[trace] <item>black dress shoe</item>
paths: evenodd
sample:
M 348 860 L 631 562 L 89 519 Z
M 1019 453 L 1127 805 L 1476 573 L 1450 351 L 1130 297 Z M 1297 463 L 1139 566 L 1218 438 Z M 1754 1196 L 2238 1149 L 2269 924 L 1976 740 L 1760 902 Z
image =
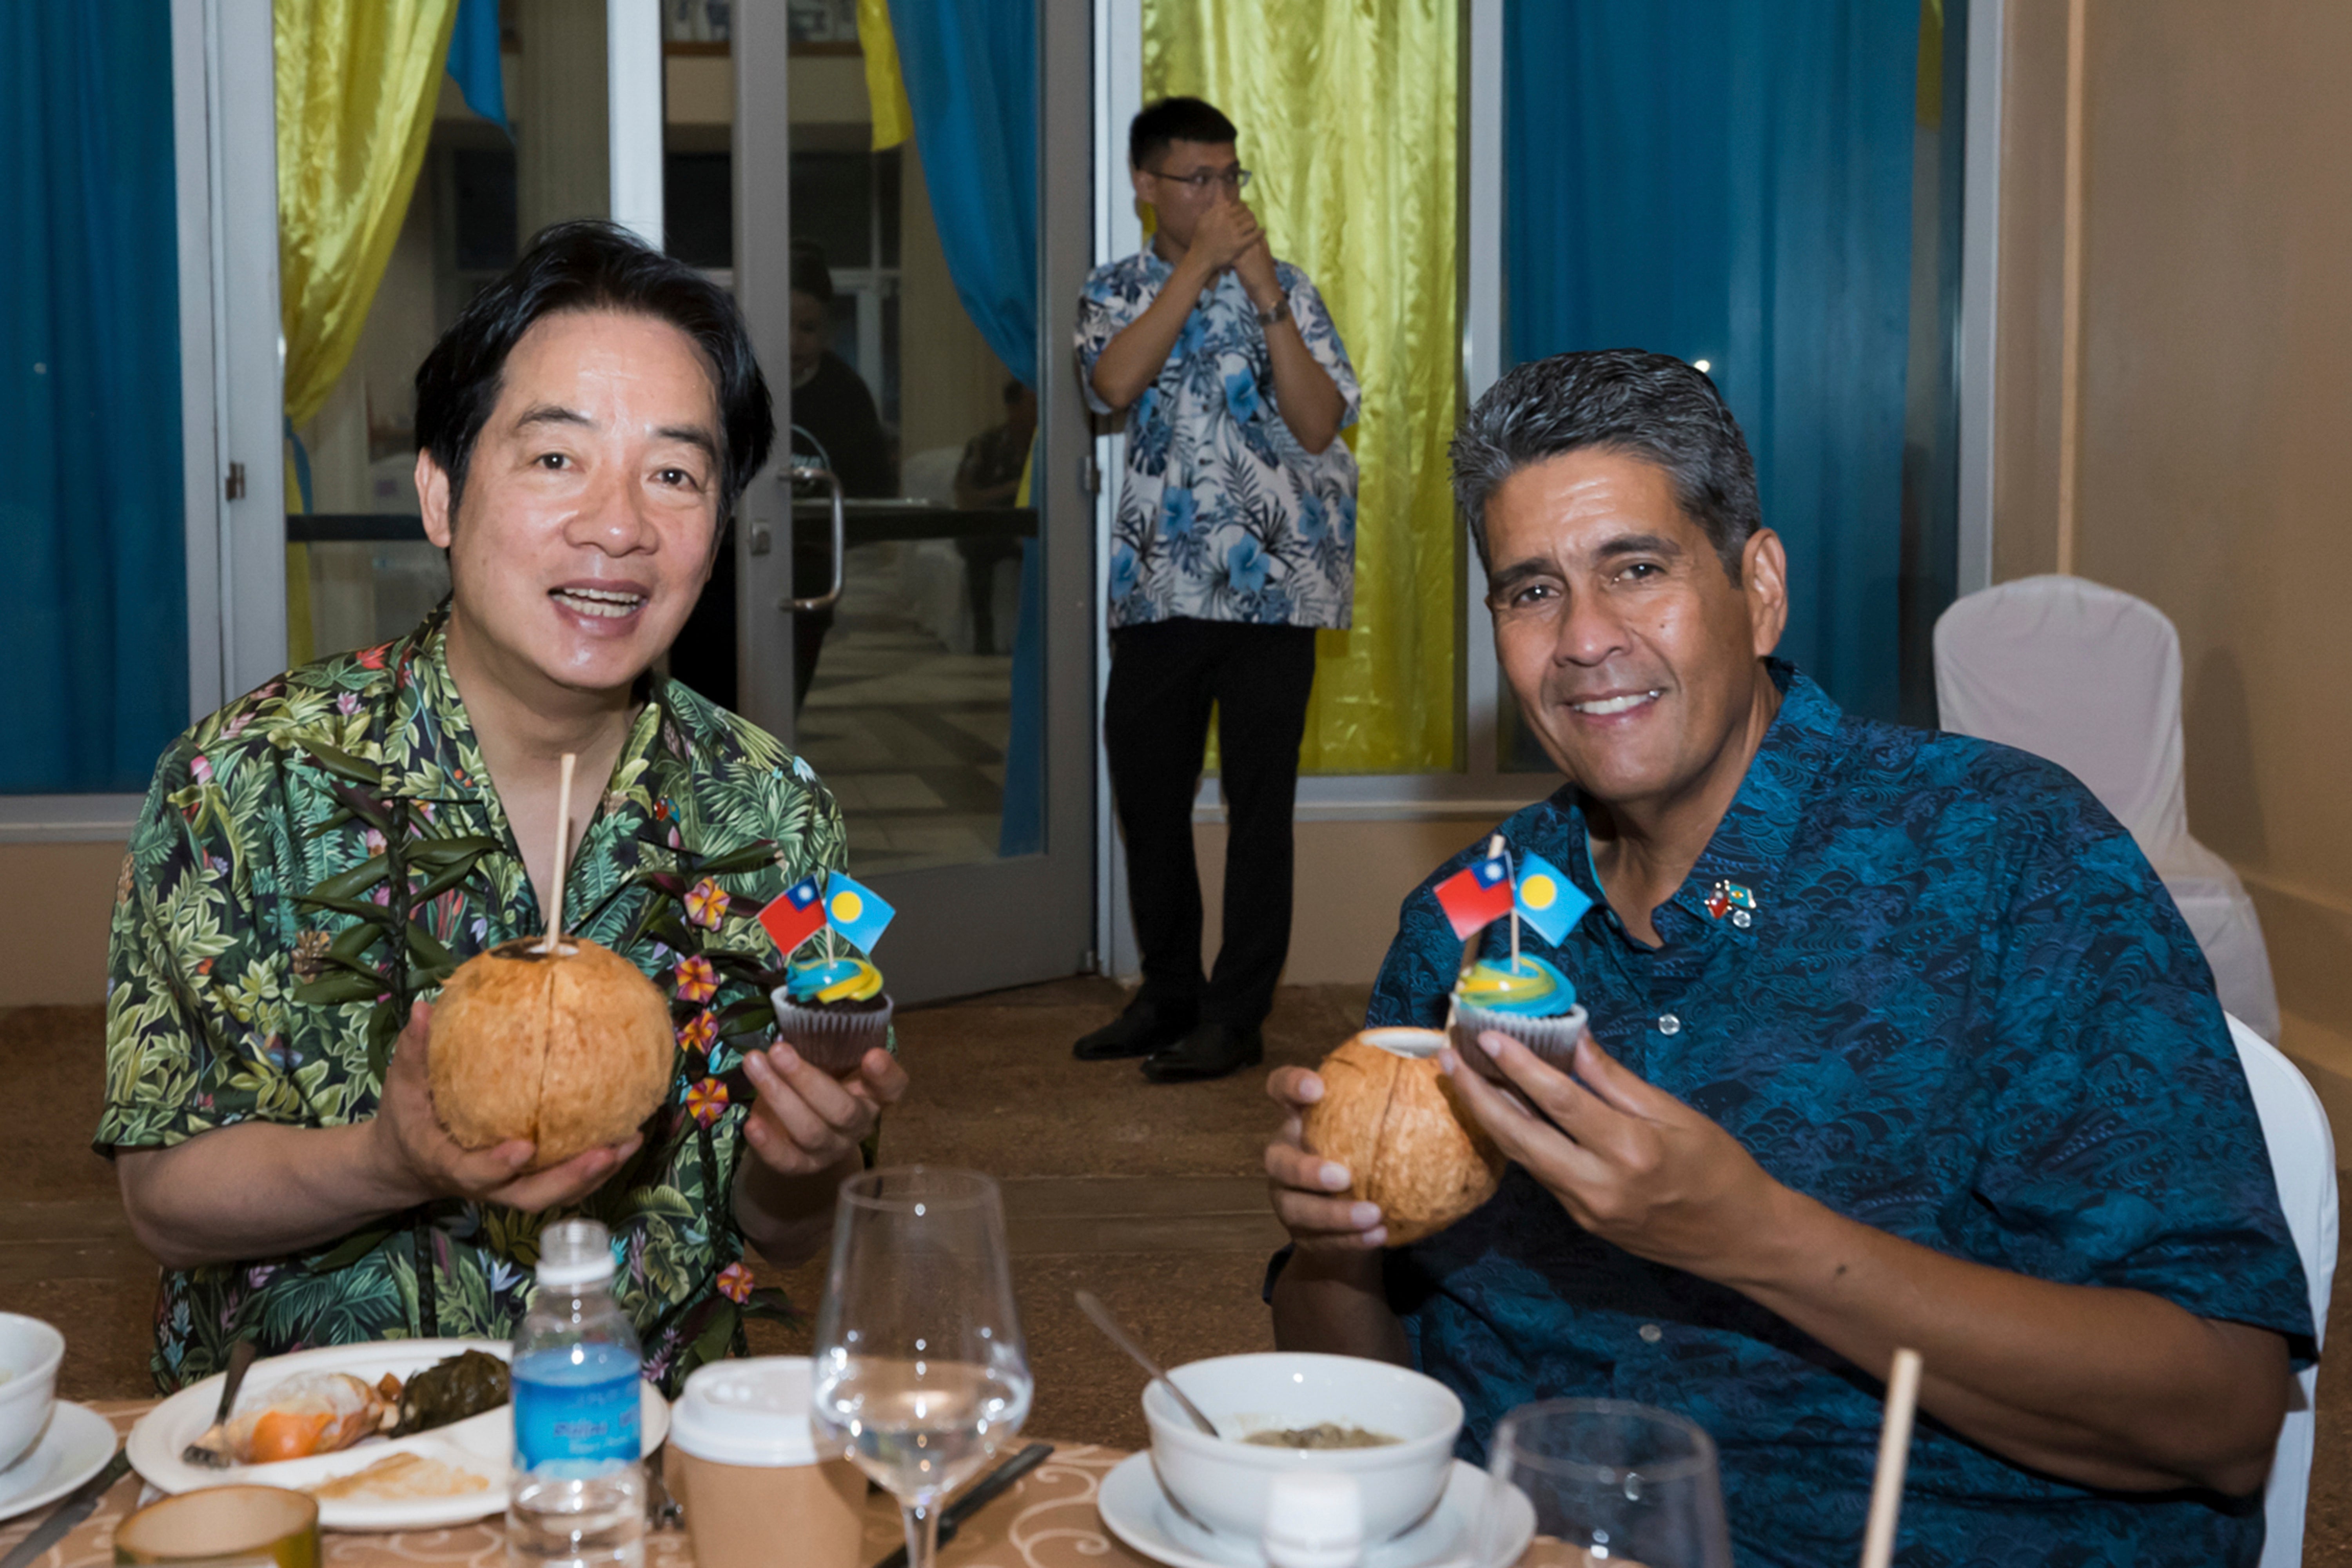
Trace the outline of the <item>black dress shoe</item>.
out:
M 1171 1047 L 1150 1055 L 1141 1066 L 1145 1078 L 1157 1084 L 1216 1079 L 1263 1061 L 1263 1034 L 1258 1030 L 1204 1021 Z
M 1194 1015 L 1189 1011 L 1179 1013 L 1165 1008 L 1159 1004 L 1139 998 L 1111 1023 L 1082 1037 L 1073 1047 L 1073 1056 L 1079 1060 L 1094 1061 L 1142 1058 L 1167 1049 L 1183 1039 L 1193 1027 Z

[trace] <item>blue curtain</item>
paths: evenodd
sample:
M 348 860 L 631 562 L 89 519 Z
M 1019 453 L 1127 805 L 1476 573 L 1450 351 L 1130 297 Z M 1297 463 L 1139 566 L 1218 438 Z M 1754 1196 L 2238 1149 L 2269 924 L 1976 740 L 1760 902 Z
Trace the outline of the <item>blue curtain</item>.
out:
M 1792 617 L 1780 648 L 1853 710 L 1892 719 L 1899 708 L 1899 577 L 1918 13 L 1899 0 L 1516 0 L 1507 12 L 1506 257 L 1510 353 L 1520 362 L 1574 348 L 1641 347 L 1709 363 L 1755 454 L 1765 522 L 1784 536 L 1790 558 Z
M 170 0 L 112 0 L 103 5 L 17 4 L 0 8 L 0 426 L 9 437 L 8 479 L 0 486 L 0 532 L 12 556 L 0 592 L 0 793 L 143 792 L 162 748 L 188 723 L 188 702 Z
M 1034 388 L 1038 374 L 1036 137 L 1038 41 L 1034 0 L 890 0 L 891 20 L 933 216 L 951 278 L 967 314 L 1013 375 Z M 1042 567 L 1038 539 L 1023 541 L 999 850 L 1005 857 L 1034 853 L 1043 847 Z
M 500 29 L 498 0 L 460 0 L 449 43 L 446 64 L 446 74 L 457 83 L 467 104 L 475 112 L 512 136 L 505 109 L 500 56 Z
M 1013 375 L 1034 387 L 1037 374 L 1036 144 L 1038 41 L 1034 0 L 891 0 L 890 13 L 931 208 L 950 275 L 967 314 Z

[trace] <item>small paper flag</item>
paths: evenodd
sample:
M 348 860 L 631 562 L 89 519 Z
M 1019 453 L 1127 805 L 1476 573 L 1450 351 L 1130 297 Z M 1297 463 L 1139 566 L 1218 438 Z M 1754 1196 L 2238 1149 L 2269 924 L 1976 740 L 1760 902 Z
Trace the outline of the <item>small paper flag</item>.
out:
M 786 957 L 825 925 L 824 905 L 814 874 L 792 885 L 761 911 L 757 919 Z
M 1533 852 L 1521 852 L 1516 882 L 1516 907 L 1520 917 L 1549 944 L 1558 947 L 1592 901 L 1567 875 Z
M 1486 925 L 1507 915 L 1514 905 L 1508 861 L 1499 855 L 1476 861 L 1435 886 L 1433 890 L 1447 916 L 1457 940 L 1465 941 Z
M 829 874 L 825 900 L 826 919 L 845 939 L 869 955 L 895 914 L 895 909 L 877 895 L 843 872 Z

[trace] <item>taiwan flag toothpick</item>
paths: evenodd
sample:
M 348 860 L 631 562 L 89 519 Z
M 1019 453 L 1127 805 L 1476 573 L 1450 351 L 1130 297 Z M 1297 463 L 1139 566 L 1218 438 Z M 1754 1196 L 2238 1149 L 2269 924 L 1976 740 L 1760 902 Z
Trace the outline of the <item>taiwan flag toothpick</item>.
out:
M 758 921 L 786 957 L 826 924 L 825 901 L 820 894 L 817 878 L 813 874 L 797 881 L 759 912 Z
M 1515 883 L 1515 912 L 1554 947 L 1558 947 L 1592 901 L 1570 879 L 1544 858 L 1529 851 L 1520 851 Z
M 1499 837 L 1485 857 L 1437 884 L 1433 890 L 1444 910 L 1458 940 L 1465 941 L 1486 925 L 1513 910 L 1513 889 L 1508 859 L 1499 851 Z

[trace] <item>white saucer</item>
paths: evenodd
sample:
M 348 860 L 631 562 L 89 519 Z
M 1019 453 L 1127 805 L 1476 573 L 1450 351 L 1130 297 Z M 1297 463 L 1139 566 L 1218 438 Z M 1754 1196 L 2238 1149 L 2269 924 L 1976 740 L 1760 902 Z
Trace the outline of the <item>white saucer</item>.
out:
M 119 1442 L 110 1421 L 78 1403 L 57 1401 L 44 1432 L 35 1446 L 0 1473 L 0 1520 L 11 1518 L 62 1498 L 102 1469 L 114 1456 Z
M 1107 1528 L 1127 1547 L 1173 1568 L 1266 1568 L 1258 1543 L 1218 1535 L 1181 1517 L 1161 1491 L 1146 1450 L 1129 1456 L 1102 1480 L 1097 1497 L 1098 1510 Z M 1489 1476 L 1457 1458 L 1437 1509 L 1421 1524 L 1392 1540 L 1367 1546 L 1362 1568 L 1469 1568 L 1477 1521 L 1490 1494 Z M 1498 1568 L 1516 1562 L 1533 1537 L 1535 1522 L 1533 1505 L 1517 1489 L 1501 1489 L 1502 1506 L 1510 1510 L 1506 1528 L 1482 1568 Z

